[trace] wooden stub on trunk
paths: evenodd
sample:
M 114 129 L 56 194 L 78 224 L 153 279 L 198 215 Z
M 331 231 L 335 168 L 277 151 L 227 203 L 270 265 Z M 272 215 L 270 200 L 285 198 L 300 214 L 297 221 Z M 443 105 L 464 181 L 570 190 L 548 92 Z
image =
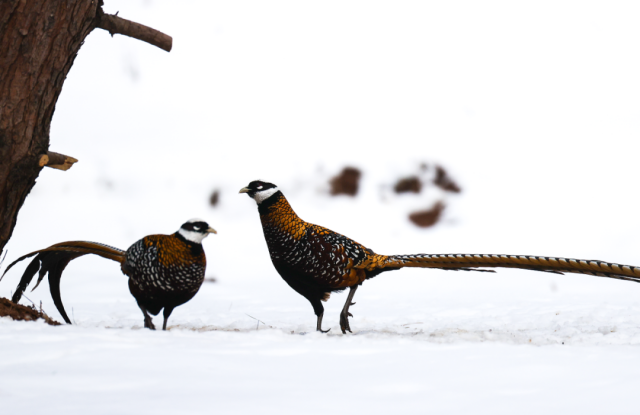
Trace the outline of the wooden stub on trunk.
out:
M 40 156 L 39 163 L 40 167 L 48 167 L 57 169 L 65 171 L 69 169 L 75 163 L 79 161 L 75 158 L 54 152 L 49 152 L 46 154 Z

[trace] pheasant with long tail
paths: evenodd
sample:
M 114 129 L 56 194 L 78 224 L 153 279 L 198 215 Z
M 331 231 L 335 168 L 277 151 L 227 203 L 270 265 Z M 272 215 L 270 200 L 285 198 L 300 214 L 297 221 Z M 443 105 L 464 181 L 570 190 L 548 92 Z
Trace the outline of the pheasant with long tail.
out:
M 349 310 L 358 287 L 366 280 L 385 272 L 407 267 L 430 268 L 452 270 L 494 272 L 485 268 L 515 268 L 556 273 L 578 273 L 640 282 L 640 267 L 622 265 L 596 260 L 586 260 L 524 255 L 462 254 L 381 255 L 347 237 L 320 226 L 306 222 L 297 216 L 285 197 L 275 184 L 261 181 L 254 181 L 239 191 L 256 200 L 265 237 L 273 265 L 288 285 L 310 302 L 317 317 L 316 329 L 323 332 L 322 323 L 324 308 L 321 301 L 327 301 L 331 293 L 349 289 L 348 297 L 340 315 L 340 326 L 343 333 L 351 332 L 348 317 L 352 316 Z
M 39 276 L 34 290 L 40 283 L 48 272 L 50 289 L 55 306 L 67 323 L 72 324 L 66 313 L 61 299 L 60 284 L 62 273 L 70 261 L 87 254 L 93 254 L 118 262 L 123 273 L 129 277 L 129 288 L 144 316 L 144 328 L 156 329 L 149 314 L 156 315 L 163 309 L 163 330 L 166 330 L 168 318 L 176 307 L 187 302 L 195 296 L 204 281 L 206 258 L 201 242 L 211 233 L 218 233 L 203 220 L 193 219 L 182 225 L 178 231 L 170 235 L 149 235 L 139 240 L 125 251 L 99 243 L 83 241 L 75 241 L 59 243 L 47 248 L 29 253 L 19 258 L 8 266 L 2 277 L 17 263 L 29 257 L 36 256 L 27 267 L 12 298 L 13 302 L 17 303 L 34 276 L 39 270 Z

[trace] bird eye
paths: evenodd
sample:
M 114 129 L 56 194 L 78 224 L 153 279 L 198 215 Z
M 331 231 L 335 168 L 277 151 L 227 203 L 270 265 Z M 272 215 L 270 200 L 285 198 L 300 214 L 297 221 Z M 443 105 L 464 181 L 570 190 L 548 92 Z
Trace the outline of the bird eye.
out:
M 193 226 L 193 229 L 197 231 L 201 228 L 198 226 Z
M 263 188 L 263 186 L 258 186 L 257 189 L 259 190 Z

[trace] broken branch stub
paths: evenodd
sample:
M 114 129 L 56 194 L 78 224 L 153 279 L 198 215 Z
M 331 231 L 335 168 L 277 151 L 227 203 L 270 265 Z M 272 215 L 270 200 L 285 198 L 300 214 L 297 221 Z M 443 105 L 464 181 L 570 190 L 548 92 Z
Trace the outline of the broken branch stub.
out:
M 150 27 L 121 18 L 115 15 L 103 14 L 100 18 L 97 27 L 108 31 L 111 35 L 120 34 L 140 40 L 158 47 L 168 52 L 172 50 L 172 37 Z
M 47 152 L 49 153 L 40 156 L 39 163 L 40 167 L 48 167 L 57 169 L 65 171 L 69 169 L 74 163 L 78 162 L 78 159 L 72 157 L 57 153 L 53 152 Z

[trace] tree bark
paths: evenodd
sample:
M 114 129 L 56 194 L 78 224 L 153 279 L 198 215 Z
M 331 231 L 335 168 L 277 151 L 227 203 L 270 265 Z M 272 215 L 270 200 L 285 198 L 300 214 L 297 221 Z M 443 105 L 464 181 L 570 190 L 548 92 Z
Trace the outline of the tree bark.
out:
M 0 158 L 2 162 L 0 166 L 0 249 L 4 248 L 12 233 L 17 220 L 17 214 L 40 172 L 39 157 L 48 151 L 51 119 L 64 81 L 85 38 L 96 26 L 96 13 L 99 6 L 98 1 L 76 0 L 55 1 L 41 0 L 3 0 L 0 4 Z
M 102 0 L 0 0 L 0 219 L 0 251 L 4 248 L 14 229 L 19 211 L 43 167 L 39 163 L 42 155 L 48 153 L 50 126 L 56 103 L 68 73 L 83 42 L 89 33 L 100 24 L 101 18 L 107 17 L 102 10 Z M 170 49 L 171 38 L 167 37 Z

